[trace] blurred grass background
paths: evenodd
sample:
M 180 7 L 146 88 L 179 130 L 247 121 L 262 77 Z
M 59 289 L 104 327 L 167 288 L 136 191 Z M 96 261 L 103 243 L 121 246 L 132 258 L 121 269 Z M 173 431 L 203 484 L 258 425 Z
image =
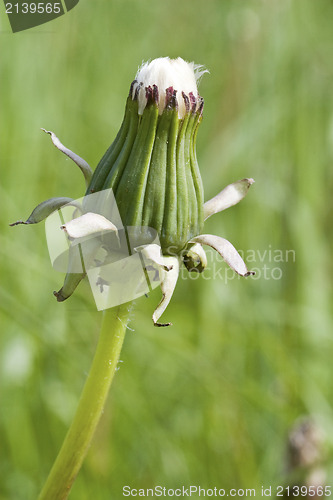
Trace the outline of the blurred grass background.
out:
M 225 265 L 210 254 L 209 269 L 195 281 L 184 276 L 164 317 L 175 325 L 166 329 L 154 329 L 150 317 L 159 299 L 159 291 L 137 301 L 123 351 L 121 364 L 96 438 L 71 494 L 73 500 L 121 498 L 123 484 L 136 488 L 198 484 L 203 487 L 246 488 L 283 484 L 286 480 L 286 443 L 289 430 L 299 416 L 312 415 L 323 435 L 327 484 L 333 483 L 333 391 L 332 376 L 333 336 L 331 247 L 332 243 L 333 141 L 332 89 L 333 85 L 333 3 L 328 0 L 253 0 L 162 2 L 123 0 L 81 2 L 71 12 L 47 25 L 14 35 L 2 10 L 0 39 L 1 115 L 1 178 L 0 397 L 0 500 L 34 500 L 49 470 L 73 415 L 96 345 L 101 315 L 96 311 L 88 285 L 83 282 L 71 300 L 59 305 L 51 294 L 62 285 L 63 276 L 50 267 L 43 226 L 8 228 L 8 223 L 27 216 L 40 201 L 53 196 L 81 197 L 85 187 L 79 171 L 54 148 L 39 127 L 55 131 L 64 143 L 95 166 L 119 129 L 130 84 L 141 61 L 161 56 L 180 57 L 204 64 L 211 73 L 203 77 L 200 90 L 206 101 L 203 121 L 198 138 L 198 157 L 208 200 L 227 184 L 245 176 L 257 180 L 243 203 L 209 220 L 204 231 L 226 237 L 247 256 L 256 255 L 247 265 L 258 270 L 255 279 L 225 279 Z

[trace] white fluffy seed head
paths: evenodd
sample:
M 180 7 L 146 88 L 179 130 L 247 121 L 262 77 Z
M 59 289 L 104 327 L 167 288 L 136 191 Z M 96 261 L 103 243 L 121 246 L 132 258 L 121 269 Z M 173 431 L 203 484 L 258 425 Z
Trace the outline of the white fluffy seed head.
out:
M 187 62 L 181 58 L 171 59 L 168 57 L 154 59 L 153 61 L 143 63 L 136 74 L 135 82 L 132 88 L 132 98 L 133 100 L 138 86 L 140 86 L 138 93 L 138 113 L 142 114 L 145 108 L 147 102 L 146 93 L 146 88 L 155 84 L 158 88 L 159 101 L 158 102 L 160 115 L 165 108 L 166 98 L 166 89 L 172 87 L 177 91 L 176 96 L 178 107 L 179 118 L 183 118 L 186 112 L 186 108 L 185 101 L 182 94 L 185 93 L 188 97 L 191 92 L 195 98 L 197 103 L 200 101 L 197 86 L 199 80 L 203 74 L 207 72 L 202 66 Z

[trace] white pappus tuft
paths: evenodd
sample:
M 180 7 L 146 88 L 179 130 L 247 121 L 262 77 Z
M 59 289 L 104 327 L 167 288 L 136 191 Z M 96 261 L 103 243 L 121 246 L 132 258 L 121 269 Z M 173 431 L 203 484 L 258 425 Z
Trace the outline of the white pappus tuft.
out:
M 186 113 L 186 104 L 183 96 L 183 92 L 188 98 L 191 93 L 195 97 L 197 107 L 200 105 L 201 99 L 198 92 L 197 84 L 204 73 L 209 72 L 201 65 L 197 65 L 193 62 L 187 62 L 181 58 L 171 59 L 168 57 L 162 57 L 149 62 L 144 62 L 139 68 L 135 78 L 135 81 L 132 87 L 132 100 L 138 91 L 138 104 L 139 102 L 138 112 L 141 116 L 145 108 L 147 101 L 146 92 L 146 88 L 156 85 L 158 89 L 158 99 L 159 113 L 161 114 L 165 108 L 166 98 L 166 89 L 172 88 L 177 91 L 176 96 L 178 107 L 179 118 L 183 118 Z

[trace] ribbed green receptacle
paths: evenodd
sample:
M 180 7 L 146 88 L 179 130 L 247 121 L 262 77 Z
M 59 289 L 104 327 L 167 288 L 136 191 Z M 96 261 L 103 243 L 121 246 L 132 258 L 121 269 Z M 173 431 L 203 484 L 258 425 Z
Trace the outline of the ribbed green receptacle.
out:
M 203 220 L 203 188 L 195 151 L 195 142 L 197 130 L 201 120 L 201 111 L 189 111 L 183 119 L 179 119 L 177 107 L 173 101 L 168 104 L 162 114 L 159 115 L 157 102 L 148 102 L 142 115 L 138 115 L 138 102 L 130 96 L 127 101 L 123 123 L 116 138 L 97 166 L 86 194 L 105 189 L 112 188 L 115 196 L 122 222 L 126 226 L 150 226 L 158 232 L 163 253 L 173 255 L 179 253 L 190 239 L 202 232 Z

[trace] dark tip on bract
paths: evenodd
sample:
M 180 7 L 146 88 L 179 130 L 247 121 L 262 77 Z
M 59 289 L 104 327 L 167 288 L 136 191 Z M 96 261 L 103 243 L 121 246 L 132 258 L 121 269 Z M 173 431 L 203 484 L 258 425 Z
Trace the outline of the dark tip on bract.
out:
M 183 92 L 182 91 L 182 96 L 184 100 L 185 104 L 186 113 L 188 113 L 190 110 L 190 104 L 189 97 Z
M 166 109 L 178 109 L 178 104 L 176 96 L 177 92 L 172 86 L 171 86 L 166 89 L 166 98 L 165 105 Z
M 159 93 L 157 85 L 154 84 L 153 87 L 153 97 L 156 104 L 157 105 L 158 105 L 159 99 Z
M 147 87 L 145 87 L 145 90 L 147 102 L 150 102 L 148 101 L 152 100 L 152 88 L 150 85 Z
M 134 86 L 137 82 L 137 80 L 133 80 L 133 82 L 131 84 L 129 94 L 129 98 L 130 96 L 133 100 L 133 90 Z
M 189 98 L 191 105 L 191 111 L 194 113 L 196 110 L 197 102 L 196 98 L 192 92 L 189 93 Z
M 171 86 L 172 87 L 168 87 L 165 92 L 166 92 L 165 103 L 165 107 L 167 107 L 169 103 L 169 102 L 171 99 L 173 92 L 173 87 Z
M 135 90 L 135 94 L 133 100 L 137 100 L 138 99 L 138 95 L 140 90 L 143 85 L 142 81 L 140 84 L 139 82 Z
M 8 225 L 11 227 L 22 224 L 27 225 L 25 224 L 30 224 L 30 222 L 26 221 L 17 221 Z
M 60 289 L 59 292 L 54 291 L 53 294 L 56 298 L 58 302 L 62 302 L 66 300 L 67 297 L 64 297 L 62 294 L 62 289 Z
M 201 116 L 203 113 L 204 103 L 204 99 L 200 96 L 199 95 L 198 104 L 198 112 Z
M 170 322 L 168 323 L 154 323 L 154 326 L 157 327 L 165 327 L 172 326 L 172 323 Z
M 153 87 L 149 86 L 145 88 L 146 97 L 147 101 L 147 106 L 153 104 L 157 104 L 156 99 L 156 91 L 154 91 Z

